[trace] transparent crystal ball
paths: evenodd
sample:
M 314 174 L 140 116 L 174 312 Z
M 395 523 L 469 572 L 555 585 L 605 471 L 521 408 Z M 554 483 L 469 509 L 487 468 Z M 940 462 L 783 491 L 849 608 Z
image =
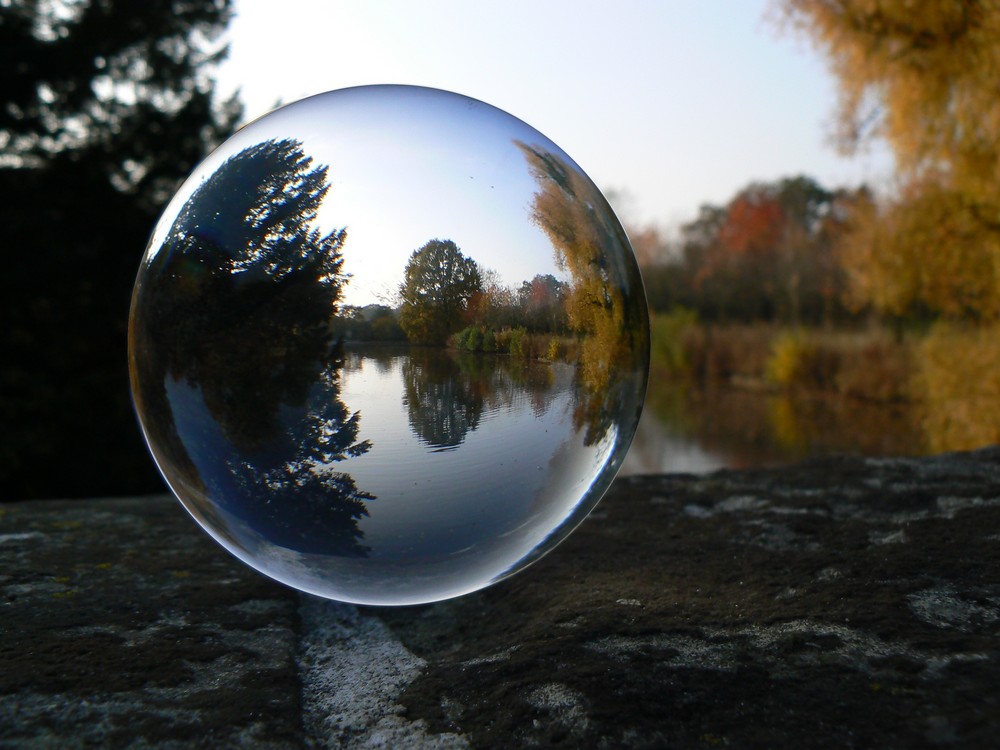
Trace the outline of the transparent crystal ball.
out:
M 154 229 L 134 286 L 129 327 L 129 365 L 135 407 L 151 453 L 171 490 L 202 527 L 231 553 L 271 578 L 323 597 L 378 606 L 425 603 L 471 592 L 512 575 L 555 547 L 591 511 L 614 478 L 636 429 L 645 391 L 649 352 L 648 315 L 637 265 L 624 231 L 594 183 L 558 146 L 525 123 L 483 102 L 438 90 L 404 86 L 371 86 L 328 92 L 283 107 L 247 125 L 211 154 L 179 189 Z

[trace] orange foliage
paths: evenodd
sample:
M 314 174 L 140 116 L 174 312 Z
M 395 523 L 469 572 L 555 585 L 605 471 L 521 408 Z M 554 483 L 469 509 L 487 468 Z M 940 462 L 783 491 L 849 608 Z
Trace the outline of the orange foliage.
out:
M 773 250 L 779 243 L 785 223 L 785 214 L 777 198 L 758 188 L 750 188 L 738 197 L 729 205 L 725 221 L 720 230 L 719 237 L 720 242 L 725 249 L 732 253 L 760 255 Z

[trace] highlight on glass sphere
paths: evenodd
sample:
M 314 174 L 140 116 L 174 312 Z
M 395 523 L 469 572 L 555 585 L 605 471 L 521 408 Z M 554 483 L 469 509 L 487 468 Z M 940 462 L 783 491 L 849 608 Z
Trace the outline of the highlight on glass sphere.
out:
M 200 525 L 233 554 L 262 573 L 303 591 L 347 602 L 378 605 L 420 604 L 466 594 L 512 575 L 550 551 L 582 521 L 609 487 L 632 440 L 644 398 L 649 356 L 648 316 L 639 272 L 625 233 L 594 183 L 556 144 L 515 117 L 474 99 L 433 89 L 405 86 L 369 86 L 329 92 L 287 105 L 247 125 L 203 161 L 172 199 L 152 233 L 134 288 L 129 327 L 129 364 L 134 403 L 150 452 L 169 487 Z

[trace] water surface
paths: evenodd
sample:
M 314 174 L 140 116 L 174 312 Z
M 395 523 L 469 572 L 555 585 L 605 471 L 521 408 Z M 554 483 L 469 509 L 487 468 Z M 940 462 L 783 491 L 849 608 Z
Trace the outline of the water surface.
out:
M 783 466 L 813 457 L 833 455 L 886 456 L 921 455 L 929 452 L 918 409 L 912 405 L 869 401 L 833 395 L 750 391 L 719 385 L 703 388 L 686 383 L 666 380 L 651 380 L 643 416 L 622 470 L 622 474 L 674 473 L 705 473 L 724 468 L 749 468 Z

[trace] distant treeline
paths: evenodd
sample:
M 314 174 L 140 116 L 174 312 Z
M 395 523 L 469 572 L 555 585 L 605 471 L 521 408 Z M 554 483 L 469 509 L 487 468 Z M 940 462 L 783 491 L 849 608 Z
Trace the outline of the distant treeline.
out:
M 676 236 L 669 239 L 652 227 L 631 234 L 641 264 L 649 303 L 656 312 L 681 308 L 693 311 L 704 322 L 779 322 L 787 324 L 830 324 L 853 320 L 865 312 L 865 306 L 850 296 L 849 273 L 843 263 L 841 248 L 850 231 L 856 206 L 869 198 L 867 189 L 827 189 L 809 177 L 799 176 L 768 183 L 754 183 L 743 189 L 724 206 L 704 205 L 694 220 L 681 226 Z
M 476 263 L 453 247 L 448 252 L 456 258 L 467 262 L 472 272 L 459 282 L 442 278 L 444 264 L 427 263 L 425 276 L 419 287 L 394 306 L 378 303 L 363 306 L 341 305 L 330 325 L 333 335 L 346 341 L 390 342 L 409 342 L 421 344 L 446 344 L 474 351 L 497 351 L 496 344 L 483 348 L 487 334 L 508 336 L 513 331 L 569 335 L 570 329 L 565 306 L 570 285 L 549 274 L 539 274 L 515 287 L 503 284 L 498 273 Z M 423 257 L 417 253 L 418 263 L 423 263 Z M 454 297 L 449 303 L 448 294 Z

